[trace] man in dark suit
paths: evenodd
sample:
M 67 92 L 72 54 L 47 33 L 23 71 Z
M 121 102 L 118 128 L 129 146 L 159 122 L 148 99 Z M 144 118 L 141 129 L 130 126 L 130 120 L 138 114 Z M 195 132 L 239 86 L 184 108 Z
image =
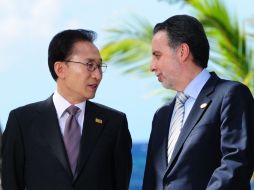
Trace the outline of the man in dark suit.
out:
M 94 103 L 88 100 L 94 97 L 98 86 L 102 78 L 102 74 L 106 67 L 103 63 L 99 51 L 93 43 L 96 35 L 92 30 L 66 30 L 59 33 L 54 37 L 50 43 L 48 51 L 48 61 L 49 69 L 54 79 L 56 80 L 57 88 L 54 94 L 44 101 L 30 104 L 11 111 L 8 120 L 3 136 L 3 165 L 2 186 L 4 190 L 119 190 L 127 190 L 129 183 L 132 167 L 132 163 L 131 148 L 132 144 L 125 114 L 121 112 L 100 104 Z
M 253 97 L 248 88 L 241 83 L 221 79 L 214 73 L 210 73 L 206 70 L 209 54 L 209 44 L 203 28 L 200 22 L 196 19 L 187 15 L 176 15 L 155 26 L 152 42 L 152 52 L 153 56 L 151 65 L 151 69 L 156 75 L 164 87 L 177 91 L 177 96 L 168 104 L 158 109 L 153 118 L 152 129 L 149 141 L 143 185 L 143 190 L 250 190 L 250 180 L 253 169 L 254 159 L 253 143 L 254 135 L 253 131 L 254 125 L 254 104 Z

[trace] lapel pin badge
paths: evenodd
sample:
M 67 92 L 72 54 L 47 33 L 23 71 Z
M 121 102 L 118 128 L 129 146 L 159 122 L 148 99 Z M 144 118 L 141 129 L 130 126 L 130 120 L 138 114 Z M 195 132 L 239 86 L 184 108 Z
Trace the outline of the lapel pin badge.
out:
M 204 103 L 200 105 L 200 108 L 203 109 L 206 107 L 207 107 L 208 104 L 206 103 Z
M 103 122 L 101 119 L 97 118 L 95 118 L 95 122 L 100 124 L 104 123 Z

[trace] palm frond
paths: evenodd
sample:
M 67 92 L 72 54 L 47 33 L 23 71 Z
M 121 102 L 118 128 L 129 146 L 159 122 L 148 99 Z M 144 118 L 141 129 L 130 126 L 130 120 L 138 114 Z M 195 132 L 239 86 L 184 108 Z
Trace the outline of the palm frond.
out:
M 246 81 L 246 76 L 249 76 L 249 74 L 253 68 L 253 60 L 246 39 L 247 35 L 245 31 L 241 30 L 237 19 L 231 16 L 222 1 L 216 0 L 211 1 L 209 0 L 190 0 L 189 2 L 195 9 L 197 16 L 203 25 L 207 33 L 210 42 L 212 41 L 211 45 L 211 49 L 213 53 L 211 53 L 211 60 L 215 61 L 216 64 L 221 66 L 223 72 L 228 75 L 230 79 L 234 79 L 242 82 Z
M 246 32 L 240 27 L 236 16 L 231 15 L 228 10 L 221 0 L 158 0 L 161 1 L 165 1 L 169 3 L 184 3 L 193 7 L 198 19 L 201 21 L 206 31 L 211 46 L 210 65 L 215 71 L 226 78 L 243 82 L 245 84 L 250 88 L 254 95 L 254 71 L 253 47 L 249 44 L 254 38 L 254 34 L 250 32 Z M 123 67 L 125 73 L 130 74 L 137 73 L 141 76 L 150 76 L 149 68 L 149 64 L 151 57 L 151 47 L 150 43 L 152 38 L 152 34 L 153 26 L 148 21 L 141 17 L 133 16 L 132 19 L 122 23 L 118 28 L 109 28 L 107 30 L 110 35 L 109 40 L 101 50 L 101 53 L 104 60 L 116 65 Z M 254 18 L 249 21 L 254 27 Z M 167 93 L 165 93 L 166 98 L 171 96 Z M 160 93 L 164 93 L 166 91 L 160 91 Z
M 152 32 L 153 28 L 151 24 L 146 20 L 139 17 L 132 17 L 135 18 L 128 22 L 124 22 L 124 25 L 120 26 L 120 29 L 111 28 L 106 30 L 112 35 L 109 38 L 109 42 L 104 46 L 102 47 L 101 52 L 103 60 L 108 61 L 113 64 L 123 66 L 125 73 L 133 73 L 137 72 L 143 74 L 143 76 L 149 75 L 148 72 L 149 71 L 148 67 L 149 61 L 145 61 L 146 67 L 143 62 L 143 64 L 136 64 L 144 60 L 150 59 L 151 55 L 151 48 L 150 44 L 152 37 Z M 128 66 L 133 65 L 130 67 Z

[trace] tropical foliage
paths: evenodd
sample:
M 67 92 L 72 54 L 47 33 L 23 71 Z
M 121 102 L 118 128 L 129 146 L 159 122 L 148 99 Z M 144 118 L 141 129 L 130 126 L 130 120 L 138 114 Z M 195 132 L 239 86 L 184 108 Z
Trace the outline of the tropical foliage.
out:
M 221 0 L 161 0 L 170 3 L 182 2 L 187 4 L 194 8 L 195 15 L 202 23 L 207 33 L 211 45 L 210 66 L 218 73 L 229 79 L 242 82 L 248 86 L 254 95 L 254 69 L 253 48 L 254 32 L 245 32 L 246 26 L 242 23 L 247 23 L 253 27 L 254 25 L 254 18 L 249 19 L 249 22 L 240 23 L 235 15 L 231 13 L 231 15 Z M 124 68 L 125 73 L 137 73 L 142 74 L 139 76 L 148 76 L 151 74 L 149 71 L 150 53 L 151 55 L 150 43 L 152 36 L 152 29 L 153 27 L 147 20 L 136 17 L 133 22 L 125 22 L 123 26 L 118 27 L 119 29 L 109 29 L 108 32 L 112 34 L 112 38 L 102 49 L 102 55 L 104 59 Z
M 211 48 L 211 61 L 216 70 L 224 76 L 230 79 L 242 82 L 248 86 L 254 95 L 254 69 L 253 48 L 253 44 L 249 43 L 249 38 L 253 37 L 253 34 L 251 35 L 248 34 L 242 24 L 239 24 L 238 20 L 235 15 L 231 16 L 222 2 L 218 0 L 208 1 L 210 0 L 188 0 L 186 2 L 195 8 L 196 14 L 206 30 L 208 36 L 210 40 Z
M 193 7 L 194 14 L 203 24 L 208 36 L 211 46 L 210 67 L 225 78 L 242 82 L 248 86 L 254 95 L 254 77 L 253 54 L 253 48 L 252 44 L 247 42 L 254 42 L 248 38 L 254 38 L 254 34 L 246 32 L 244 27 L 238 21 L 236 16 L 232 16 L 221 1 L 217 0 L 183 0 L 181 1 Z M 137 73 L 141 76 L 148 76 L 152 73 L 149 72 L 150 53 L 151 54 L 150 44 L 152 36 L 152 30 L 153 26 L 146 20 L 135 17 L 132 22 L 125 22 L 123 26 L 118 27 L 119 29 L 108 29 L 108 32 L 112 35 L 110 40 L 102 49 L 102 55 L 105 60 L 123 67 L 125 73 Z M 163 0 L 169 3 L 174 3 L 182 0 Z M 251 20 L 253 25 L 254 20 Z
M 231 13 L 231 15 L 221 0 L 160 0 L 170 3 L 184 2 L 194 8 L 195 15 L 200 20 L 204 27 L 208 36 L 211 47 L 210 64 L 209 62 L 210 67 L 225 78 L 242 82 L 248 86 L 254 95 L 254 69 L 253 48 L 254 32 L 245 32 L 246 26 L 242 23 L 248 23 L 252 26 L 254 26 L 254 18 L 252 18 L 247 22 L 240 23 L 235 15 Z M 102 48 L 101 52 L 104 59 L 124 68 L 124 73 L 137 73 L 141 76 L 150 76 L 149 68 L 150 56 L 151 52 L 150 45 L 153 26 L 146 20 L 135 17 L 133 22 L 125 22 L 123 26 L 118 27 L 119 29 L 112 28 L 107 31 L 112 34 L 110 41 Z M 168 92 L 166 95 L 168 99 Z
M 125 68 L 124 72 L 127 73 L 139 72 L 142 76 L 150 74 L 149 70 L 149 66 L 151 50 L 151 45 L 150 45 L 152 37 L 152 32 L 153 28 L 151 24 L 147 20 L 139 18 L 140 17 L 133 16 L 133 22 L 124 22 L 124 25 L 120 26 L 116 29 L 117 28 L 111 28 L 107 30 L 111 35 L 109 42 L 102 48 L 101 53 L 104 61 L 109 61 L 119 66 L 123 66 Z

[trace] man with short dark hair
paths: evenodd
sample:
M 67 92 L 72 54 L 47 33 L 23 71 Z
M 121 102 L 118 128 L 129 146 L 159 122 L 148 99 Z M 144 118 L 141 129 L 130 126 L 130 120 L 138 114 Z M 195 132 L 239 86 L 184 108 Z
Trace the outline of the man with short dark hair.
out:
M 131 148 L 132 144 L 125 114 L 121 112 L 100 104 L 94 103 L 88 100 L 93 98 L 99 85 L 106 67 L 103 63 L 99 52 L 97 48 L 93 43 L 96 35 L 93 31 L 78 29 L 80 30 L 66 30 L 59 33 L 55 36 L 50 43 L 48 51 L 48 65 L 52 76 L 56 82 L 57 88 L 54 94 L 44 101 L 34 103 L 15 109 L 10 112 L 3 138 L 3 165 L 2 186 L 4 190 L 94 190 L 127 190 L 129 185 L 130 177 L 132 169 L 132 163 Z
M 248 88 L 244 85 L 238 82 L 230 81 L 221 79 L 214 73 L 209 73 L 206 69 L 209 56 L 209 44 L 205 33 L 201 23 L 196 18 L 186 15 L 176 15 L 155 26 L 152 42 L 152 62 L 150 67 L 164 87 L 170 89 L 177 91 L 176 97 L 168 104 L 158 109 L 153 118 L 152 129 L 149 141 L 147 157 L 143 185 L 143 190 L 250 190 L 250 180 L 253 169 L 254 143 L 253 144 L 254 134 L 254 102 L 253 97 Z

